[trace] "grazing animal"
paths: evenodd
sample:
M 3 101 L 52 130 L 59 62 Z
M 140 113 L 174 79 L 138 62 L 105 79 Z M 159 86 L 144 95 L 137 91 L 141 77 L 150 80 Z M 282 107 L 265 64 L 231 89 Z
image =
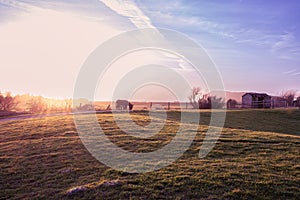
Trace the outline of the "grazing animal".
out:
M 133 109 L 133 103 L 132 105 L 129 101 L 125 100 L 117 100 L 116 103 L 116 109 L 119 110 L 128 110 L 128 107 L 130 111 L 131 110 Z

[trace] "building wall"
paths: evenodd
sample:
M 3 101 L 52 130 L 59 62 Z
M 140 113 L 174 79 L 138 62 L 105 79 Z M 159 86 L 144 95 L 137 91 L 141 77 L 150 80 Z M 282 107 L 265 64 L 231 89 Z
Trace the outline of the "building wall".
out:
M 243 108 L 251 108 L 252 106 L 252 95 L 248 94 L 247 94 L 243 96 L 242 99 Z
M 265 97 L 264 100 L 264 108 L 271 108 L 271 96 L 267 96 L 269 97 Z
M 271 96 L 269 96 L 257 94 L 251 95 L 253 94 L 245 94 L 242 98 L 243 109 L 244 108 L 271 108 Z

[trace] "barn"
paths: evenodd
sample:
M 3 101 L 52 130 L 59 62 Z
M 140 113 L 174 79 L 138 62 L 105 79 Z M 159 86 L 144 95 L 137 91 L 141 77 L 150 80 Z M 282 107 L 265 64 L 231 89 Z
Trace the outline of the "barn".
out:
M 243 108 L 271 108 L 271 96 L 265 93 L 256 93 L 250 92 L 252 93 L 245 93 L 242 97 L 242 104 Z

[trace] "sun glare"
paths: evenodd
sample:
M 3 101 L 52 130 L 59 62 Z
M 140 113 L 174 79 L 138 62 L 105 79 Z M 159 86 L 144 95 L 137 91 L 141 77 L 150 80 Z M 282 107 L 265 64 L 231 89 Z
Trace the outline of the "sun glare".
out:
M 72 96 L 73 87 L 79 68 L 91 51 L 104 41 L 120 31 L 117 27 L 110 26 L 107 22 L 91 20 L 84 16 L 77 15 L 70 12 L 63 12 L 33 7 L 29 13 L 23 13 L 16 20 L 0 25 L 0 34 L 2 38 L 0 42 L 0 52 L 1 56 L 0 65 L 5 67 L 6 76 L 2 78 L 1 83 L 3 88 L 10 88 L 15 93 L 26 93 L 30 91 L 35 94 L 41 95 L 67 97 Z M 44 89 L 41 88 L 47 88 L 46 94 Z

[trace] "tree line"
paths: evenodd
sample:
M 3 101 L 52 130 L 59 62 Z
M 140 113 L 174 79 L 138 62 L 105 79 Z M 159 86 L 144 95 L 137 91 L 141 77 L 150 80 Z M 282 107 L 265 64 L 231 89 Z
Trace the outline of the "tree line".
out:
M 20 95 L 13 96 L 10 92 L 2 93 L 0 91 L 0 111 L 5 112 L 15 111 L 22 112 L 38 113 L 55 112 L 68 112 L 72 111 L 72 100 L 70 99 L 60 100 L 45 98 L 41 96 L 33 96 L 28 94 Z

